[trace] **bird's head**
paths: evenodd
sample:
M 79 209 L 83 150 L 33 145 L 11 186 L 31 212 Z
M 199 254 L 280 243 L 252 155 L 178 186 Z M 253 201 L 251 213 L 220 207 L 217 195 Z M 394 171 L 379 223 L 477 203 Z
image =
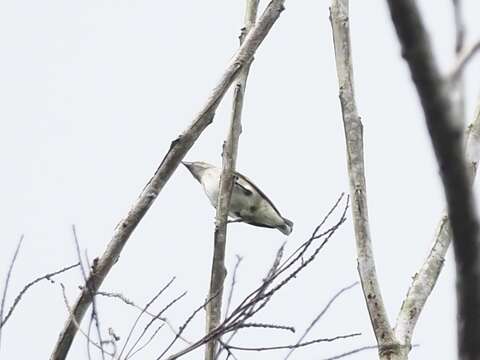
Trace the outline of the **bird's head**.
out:
M 213 167 L 214 166 L 205 162 L 182 162 L 182 163 L 191 173 L 199 182 L 201 182 L 201 178 L 204 172 L 209 169 Z

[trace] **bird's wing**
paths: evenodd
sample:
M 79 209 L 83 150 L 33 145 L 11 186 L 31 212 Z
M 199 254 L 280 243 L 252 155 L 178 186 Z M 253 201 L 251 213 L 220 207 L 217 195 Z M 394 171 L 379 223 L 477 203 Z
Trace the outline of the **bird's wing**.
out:
M 279 216 L 283 218 L 278 210 L 273 203 L 257 186 L 253 184 L 253 182 L 243 175 L 237 172 L 235 174 L 235 186 L 238 188 L 247 195 L 247 196 L 252 194 L 253 192 L 257 192 L 260 196 L 264 198 L 275 211 Z M 260 225 L 254 224 L 251 225 L 255 225 L 259 226 Z
M 267 225 L 251 221 L 245 220 L 241 221 L 248 224 L 249 224 L 253 226 L 268 228 L 276 228 L 273 226 Z
M 245 194 L 247 196 L 248 196 L 252 195 L 255 189 L 243 180 L 238 177 L 238 174 L 235 174 L 235 178 L 234 187 L 235 187 Z

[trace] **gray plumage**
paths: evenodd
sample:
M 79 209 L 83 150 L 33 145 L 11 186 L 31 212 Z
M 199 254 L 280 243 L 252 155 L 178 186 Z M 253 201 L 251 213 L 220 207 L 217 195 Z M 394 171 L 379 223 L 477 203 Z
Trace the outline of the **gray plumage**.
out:
M 287 236 L 291 233 L 293 226 L 293 222 L 283 217 L 269 198 L 250 180 L 241 174 L 236 172 L 234 175 L 234 186 L 230 206 L 229 216 L 237 220 L 256 226 L 271 228 L 276 228 Z M 195 178 L 203 186 L 204 190 L 212 205 L 216 208 L 218 196 L 221 173 L 222 169 L 204 162 L 182 162 Z

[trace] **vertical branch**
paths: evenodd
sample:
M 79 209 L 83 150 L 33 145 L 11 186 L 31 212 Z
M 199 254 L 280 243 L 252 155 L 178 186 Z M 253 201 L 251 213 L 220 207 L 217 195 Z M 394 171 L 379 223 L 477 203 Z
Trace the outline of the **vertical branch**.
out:
M 465 39 L 465 35 L 466 31 L 464 21 L 462 14 L 462 0 L 452 0 L 453 11 L 454 15 L 455 37 L 455 54 L 457 58 L 460 58 L 462 53 L 464 49 Z M 457 118 L 463 122 L 465 121 L 465 86 L 462 72 L 453 82 L 452 87 L 453 85 L 454 108 Z
M 352 211 L 357 250 L 358 271 L 360 276 L 363 291 L 371 322 L 379 347 L 380 357 L 387 356 L 392 352 L 400 351 L 389 322 L 377 278 L 370 234 L 367 203 L 366 184 L 364 166 L 363 141 L 363 126 L 357 111 L 354 95 L 353 72 L 350 37 L 348 0 L 333 0 L 330 10 L 330 19 L 332 28 L 338 81 L 339 85 L 339 94 L 342 111 L 346 143 L 348 170 L 350 181 L 350 190 L 352 201 Z
M 463 360 L 480 359 L 480 343 L 477 338 L 480 333 L 480 257 L 479 228 L 468 168 L 463 155 L 463 139 L 460 119 L 454 108 L 448 82 L 441 76 L 431 49 L 429 38 L 415 0 L 387 0 L 391 15 L 402 49 L 402 54 L 407 62 L 423 108 L 427 125 L 439 167 L 447 202 L 448 213 L 453 237 L 457 279 L 457 309 L 459 358 Z
M 59 337 L 51 355 L 51 360 L 64 360 L 67 355 L 78 329 L 75 323 L 80 323 L 92 301 L 92 297 L 88 289 L 92 289 L 93 294 L 97 292 L 113 266 L 117 262 L 124 247 L 130 236 L 151 206 L 183 158 L 204 130 L 213 120 L 216 108 L 230 86 L 237 77 L 240 71 L 250 60 L 282 12 L 284 0 L 271 0 L 256 25 L 248 35 L 240 48 L 233 57 L 230 63 L 205 103 L 190 125 L 177 139 L 173 141 L 170 148 L 153 176 L 147 184 L 125 218 L 121 220 L 115 229 L 113 236 L 102 256 L 100 257 L 95 271 L 90 274 L 84 287 L 73 308 Z
M 235 85 L 231 117 L 231 121 L 226 141 L 224 144 L 222 158 L 222 172 L 219 185 L 219 192 L 215 222 L 214 245 L 209 296 L 212 300 L 207 304 L 206 311 L 206 333 L 208 334 L 219 325 L 221 317 L 221 312 L 223 296 L 223 287 L 226 271 L 224 263 L 225 258 L 227 223 L 232 191 L 234 184 L 234 177 L 238 147 L 239 138 L 241 133 L 241 120 L 245 88 L 250 67 L 253 57 L 246 64 L 239 74 Z M 246 0 L 245 26 L 242 30 L 240 37 L 240 45 L 243 43 L 244 39 L 255 23 L 259 0 Z M 205 354 L 205 360 L 213 360 L 215 357 L 217 341 L 213 340 L 207 343 Z

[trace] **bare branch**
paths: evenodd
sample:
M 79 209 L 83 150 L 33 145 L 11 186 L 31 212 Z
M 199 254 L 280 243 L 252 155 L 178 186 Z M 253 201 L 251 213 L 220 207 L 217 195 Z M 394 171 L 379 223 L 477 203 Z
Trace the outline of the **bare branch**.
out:
M 395 335 L 402 343 L 407 344 L 411 343 L 413 332 L 416 324 L 423 308 L 435 285 L 444 263 L 446 253 L 449 247 L 451 240 L 451 230 L 446 211 L 441 218 L 436 230 L 433 245 L 427 258 L 418 272 L 414 277 L 405 299 L 399 312 L 395 328 Z M 473 122 L 466 129 L 465 154 L 467 161 L 470 185 L 472 187 L 477 169 L 477 165 L 480 160 L 480 98 Z
M 152 334 L 148 340 L 134 351 L 130 354 L 130 351 L 125 358 L 126 360 L 131 358 L 148 346 L 165 324 L 161 324 Z
M 6 322 L 7 318 L 4 320 L 3 316 L 5 307 L 5 303 L 9 285 L 10 280 L 13 269 L 15 263 L 21 246 L 24 238 L 24 235 L 22 234 L 19 240 L 13 256 L 8 269 L 7 274 L 4 285 L 1 302 L 0 305 L 0 322 L 2 326 L 0 326 L 0 349 L 1 347 L 1 343 L 2 333 L 3 324 Z
M 454 111 L 459 121 L 465 122 L 465 113 L 466 109 L 465 104 L 465 84 L 463 74 L 463 69 L 466 67 L 460 65 L 458 69 L 463 68 L 450 78 L 450 84 L 452 92 Z M 455 57 L 458 62 L 463 56 L 466 33 L 466 29 L 462 10 L 463 4 L 463 0 L 452 0 L 454 18 L 455 34 Z
M 120 352 L 119 357 L 120 359 L 122 355 L 125 350 L 128 343 L 131 337 L 136 326 L 140 320 L 142 316 L 149 308 L 170 286 L 175 280 L 177 278 L 173 277 L 164 287 L 157 292 L 154 296 L 145 306 L 137 317 L 132 326 L 126 339 L 121 351 Z
M 167 360 L 174 360 L 184 355 L 213 340 L 218 340 L 224 335 L 231 332 L 235 333 L 238 330 L 247 327 L 260 327 L 273 328 L 292 331 L 294 329 L 287 326 L 267 324 L 261 324 L 249 322 L 251 318 L 264 308 L 275 294 L 287 284 L 291 283 L 292 280 L 297 278 L 301 271 L 311 264 L 316 257 L 336 231 L 346 220 L 345 215 L 348 209 L 348 199 L 347 199 L 339 220 L 331 227 L 327 230 L 320 233 L 320 229 L 317 227 L 309 239 L 294 251 L 295 257 L 283 265 L 280 265 L 283 251 L 283 245 L 278 251 L 272 266 L 259 286 L 245 297 L 235 309 L 213 330 L 186 348 L 168 357 Z M 308 255 L 307 252 L 315 240 L 323 240 Z M 223 346 L 227 351 L 229 356 L 233 356 L 232 352 L 224 345 L 229 345 L 222 342 Z M 171 346 L 170 345 L 157 359 L 161 358 Z M 188 320 L 180 330 L 182 331 L 190 320 Z M 339 202 L 338 200 L 334 207 L 338 206 Z M 334 211 L 332 210 L 329 215 Z
M 230 289 L 229 294 L 227 299 L 227 303 L 225 311 L 225 317 L 227 316 L 229 312 L 232 299 L 236 283 L 236 280 L 238 269 L 243 258 L 241 256 L 237 255 L 236 256 L 236 261 L 233 272 Z
M 378 345 L 374 345 L 372 346 L 366 346 L 355 349 L 341 354 L 335 355 L 335 356 L 322 359 L 323 360 L 335 360 L 343 358 L 361 352 L 368 350 L 374 349 L 378 349 Z
M 96 347 L 98 349 L 102 351 L 103 353 L 113 357 L 114 355 L 115 354 L 105 351 L 102 344 L 97 343 L 90 338 L 87 333 L 84 332 L 78 322 L 77 323 L 75 319 L 73 316 L 75 326 L 76 326 L 78 331 L 84 336 L 86 340 Z M 66 293 L 65 287 L 61 282 L 60 284 L 65 305 L 69 313 L 72 314 L 72 309 L 70 305 L 69 304 L 68 299 Z
M 0 323 L 0 329 L 4 326 L 10 317 L 25 293 L 33 286 L 42 280 L 46 280 L 53 281 L 50 279 L 60 274 L 70 270 L 79 266 L 79 263 L 77 263 L 64 268 L 59 270 L 42 276 L 37 278 L 25 285 L 15 299 L 9 310 L 7 314 L 3 319 L 3 322 Z
M 458 54 L 463 50 L 464 46 L 465 37 L 465 33 L 466 33 L 464 20 L 462 14 L 462 0 L 452 0 L 452 2 L 454 13 L 455 35 L 455 53 Z
M 322 310 L 315 318 L 307 328 L 297 342 L 297 344 L 300 344 L 306 337 L 316 324 L 323 316 L 328 310 L 338 297 L 339 297 L 345 292 L 351 289 L 357 285 L 358 285 L 358 282 L 356 282 L 344 288 L 343 288 L 339 291 L 329 300 L 327 304 Z M 296 348 L 292 348 L 287 354 L 285 358 L 285 360 L 289 358 Z
M 160 321 L 166 324 L 172 333 L 177 336 L 178 334 L 176 329 L 170 321 L 166 317 L 158 316 L 158 314 L 154 314 L 143 307 L 140 306 L 120 293 L 114 293 L 97 291 L 97 295 L 103 296 L 105 297 L 116 298 L 120 300 L 126 304 L 135 308 L 155 319 Z M 180 335 L 178 338 L 187 344 L 191 344 L 192 343 Z
M 183 158 L 203 131 L 213 120 L 215 110 L 226 92 L 237 76 L 242 68 L 247 64 L 282 12 L 284 0 L 272 0 L 253 29 L 249 32 L 244 41 L 204 105 L 195 118 L 191 125 L 172 143 L 170 148 L 154 175 L 147 184 L 127 215 L 117 226 L 104 254 L 100 257 L 95 273 L 91 274 L 82 292 L 73 307 L 72 316 L 67 321 L 60 335 L 51 355 L 51 360 L 64 360 L 69 350 L 77 330 L 75 323 L 81 321 L 92 300 L 89 289 L 96 293 L 112 267 L 117 261 L 124 246 L 132 233 L 152 204 Z
M 245 65 L 241 71 L 235 85 L 230 127 L 228 132 L 227 139 L 224 145 L 222 157 L 222 171 L 219 184 L 219 192 L 217 201 L 214 238 L 214 248 L 209 295 L 219 293 L 208 305 L 206 309 L 206 332 L 209 333 L 220 323 L 222 302 L 223 298 L 223 285 L 226 274 L 225 263 L 225 256 L 226 240 L 228 217 L 232 192 L 234 184 L 234 177 L 238 147 L 239 138 L 241 133 L 241 120 L 245 89 L 250 66 L 253 60 L 253 56 Z M 246 0 L 246 4 L 245 27 L 240 38 L 240 45 L 242 44 L 245 34 L 247 34 L 255 24 L 259 0 Z M 216 341 L 213 341 L 207 344 L 205 351 L 205 360 L 214 360 L 217 347 Z
M 460 78 L 469 62 L 470 62 L 475 55 L 479 52 L 480 48 L 480 39 L 468 48 L 461 51 L 458 55 L 458 57 L 454 66 L 450 71 L 447 76 L 447 80 L 452 84 L 456 83 Z
M 95 296 L 97 294 L 91 293 L 92 301 L 91 314 L 90 321 L 88 329 L 88 335 L 90 338 L 90 334 L 92 322 L 95 323 L 95 328 L 97 333 L 98 343 L 100 344 L 101 350 L 102 359 L 105 360 L 105 354 L 103 348 L 104 341 L 101 334 L 100 323 Z M 73 233 L 77 251 L 78 258 L 85 284 L 87 284 L 87 277 L 85 271 L 83 267 L 81 254 L 80 249 L 80 244 L 77 235 L 76 229 L 73 224 L 72 229 Z M 91 265 L 89 260 L 87 251 L 85 249 L 85 259 L 89 268 L 89 276 L 91 276 L 91 273 L 95 271 L 95 269 L 97 262 L 96 258 Z M 87 341 L 87 346 L 89 357 L 90 355 L 90 342 Z
M 229 345 L 225 345 L 230 349 L 244 351 L 268 351 L 275 350 L 292 349 L 307 346 L 318 343 L 325 342 L 332 342 L 337 340 L 350 338 L 362 335 L 359 333 L 353 333 L 346 335 L 341 335 L 330 338 L 323 338 L 301 343 L 290 345 L 281 346 L 263 347 L 244 347 Z
M 348 170 L 350 181 L 350 192 L 352 199 L 352 211 L 357 250 L 358 271 L 360 276 L 362 287 L 374 332 L 382 354 L 383 347 L 388 348 L 397 343 L 388 319 L 376 273 L 369 226 L 363 147 L 363 126 L 357 111 L 354 94 L 353 73 L 350 38 L 348 0 L 333 0 L 330 10 L 330 19 L 332 27 L 337 73 L 339 85 L 339 94 L 342 111 L 347 151 Z
M 186 291 L 181 294 L 175 298 L 162 309 L 161 309 L 159 313 L 149 321 L 142 331 L 142 333 L 140 334 L 135 342 L 127 353 L 125 357 L 125 359 L 131 358 L 130 354 L 138 353 L 135 349 L 135 348 L 141 340 L 155 320 L 159 319 L 163 314 L 165 312 L 172 306 L 175 304 L 187 294 L 187 292 Z M 146 343 L 148 344 L 151 340 L 150 340 Z M 158 328 L 156 332 L 158 332 Z
M 267 328 L 272 329 L 285 330 L 290 332 L 295 333 L 295 328 L 291 326 L 277 325 L 273 324 L 257 323 L 244 323 L 238 325 L 237 329 L 248 328 Z
M 441 76 L 433 55 L 428 35 L 415 1 L 411 0 L 387 0 L 394 25 L 402 47 L 402 53 L 409 66 L 411 74 L 422 104 L 426 121 L 439 167 L 447 202 L 448 212 L 452 231 L 457 272 L 457 298 L 459 355 L 460 359 L 480 359 L 480 344 L 477 337 L 480 332 L 480 262 L 479 226 L 468 171 L 463 154 L 462 122 L 455 113 L 451 95 L 448 91 L 448 82 Z

